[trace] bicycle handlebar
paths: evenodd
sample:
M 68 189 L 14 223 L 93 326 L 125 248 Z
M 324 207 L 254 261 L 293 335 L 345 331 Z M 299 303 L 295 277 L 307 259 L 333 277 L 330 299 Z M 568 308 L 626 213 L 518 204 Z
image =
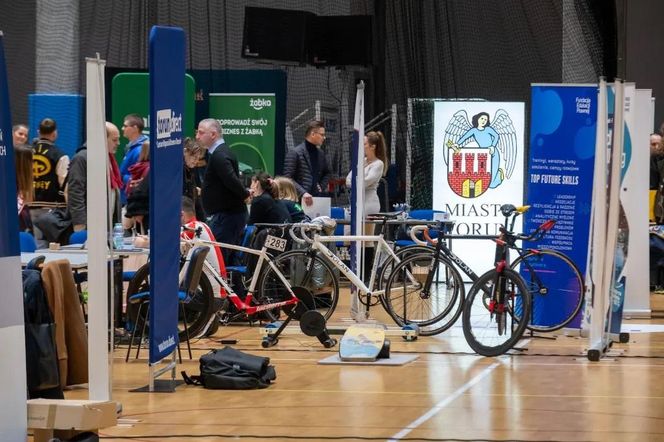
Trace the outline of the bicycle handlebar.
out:
M 419 245 L 423 245 L 426 246 L 428 242 L 420 240 L 416 235 L 421 231 L 426 232 L 424 237 L 428 236 L 428 226 L 424 225 L 415 225 L 417 226 L 413 226 L 410 230 L 410 236 L 412 241 Z

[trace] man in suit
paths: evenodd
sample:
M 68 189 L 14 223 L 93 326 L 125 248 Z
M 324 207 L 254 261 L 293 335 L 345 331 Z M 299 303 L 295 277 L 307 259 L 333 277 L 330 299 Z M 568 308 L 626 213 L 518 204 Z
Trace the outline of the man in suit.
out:
M 305 204 L 309 206 L 313 204 L 313 196 L 319 196 L 326 195 L 328 184 L 331 174 L 325 155 L 321 148 L 326 138 L 325 128 L 322 122 L 317 120 L 312 120 L 307 125 L 304 142 L 286 154 L 283 175 L 293 180 L 298 193 L 298 197 L 302 198 Z
M 202 189 L 202 201 L 204 209 L 209 218 L 209 225 L 215 238 L 220 242 L 238 245 L 248 218 L 247 206 L 249 193 L 240 179 L 237 157 L 224 142 L 222 128 L 219 122 L 215 119 L 210 118 L 199 121 L 196 138 L 200 145 L 208 151 L 209 158 Z M 234 265 L 230 249 L 222 248 L 224 260 L 227 264 Z

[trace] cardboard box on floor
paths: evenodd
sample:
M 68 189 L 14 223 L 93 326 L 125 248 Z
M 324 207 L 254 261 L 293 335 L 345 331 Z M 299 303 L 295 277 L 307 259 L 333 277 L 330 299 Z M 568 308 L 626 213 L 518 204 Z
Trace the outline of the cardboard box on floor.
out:
M 48 442 L 53 436 L 54 430 L 69 430 L 73 432 L 72 436 L 77 433 L 84 431 L 95 431 L 99 429 L 117 425 L 117 416 L 116 403 L 111 401 L 69 400 L 41 399 L 27 400 L 28 408 L 28 428 L 34 429 L 34 442 Z

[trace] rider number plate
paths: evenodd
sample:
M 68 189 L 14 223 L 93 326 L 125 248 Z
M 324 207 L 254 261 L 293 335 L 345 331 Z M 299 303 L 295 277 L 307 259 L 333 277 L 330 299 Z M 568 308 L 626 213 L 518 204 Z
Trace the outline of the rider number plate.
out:
M 287 241 L 286 239 L 281 238 L 269 235 L 266 238 L 265 245 L 267 248 L 283 252 L 286 249 Z

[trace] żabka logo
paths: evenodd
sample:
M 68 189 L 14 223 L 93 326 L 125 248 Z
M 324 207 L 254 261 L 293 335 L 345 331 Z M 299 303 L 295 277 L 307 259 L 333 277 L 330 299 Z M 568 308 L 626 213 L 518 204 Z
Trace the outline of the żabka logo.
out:
M 250 105 L 253 109 L 257 110 L 261 110 L 265 107 L 271 107 L 272 103 L 271 100 L 262 98 L 251 98 L 250 101 Z
M 177 116 L 169 109 L 157 110 L 157 139 L 170 138 L 173 132 L 182 132 L 182 115 Z

